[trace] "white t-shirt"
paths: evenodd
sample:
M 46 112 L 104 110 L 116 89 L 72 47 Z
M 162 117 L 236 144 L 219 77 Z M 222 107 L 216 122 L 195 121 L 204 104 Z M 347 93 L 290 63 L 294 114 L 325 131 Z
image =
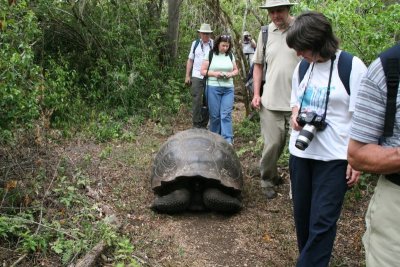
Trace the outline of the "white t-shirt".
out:
M 209 54 L 210 49 L 212 49 L 213 44 L 213 40 L 211 39 L 206 43 L 202 43 L 201 39 L 193 54 L 193 50 L 197 40 L 193 41 L 191 47 L 188 57 L 188 58 L 193 60 L 192 77 L 203 79 L 203 77 L 200 72 L 204 56 Z
M 243 53 L 246 54 L 254 54 L 255 52 L 255 48 L 252 47 L 252 45 L 251 41 L 243 41 L 242 45 L 243 49 Z
M 339 76 L 337 65 L 339 56 L 341 51 L 336 52 L 336 59 L 333 65 L 332 79 L 326 117 L 327 126 L 325 130 L 316 132 L 313 139 L 307 148 L 303 151 L 295 147 L 295 143 L 300 131 L 293 130 L 290 137 L 289 148 L 290 153 L 298 157 L 325 161 L 342 159 L 347 160 L 347 149 L 349 138 L 349 131 L 351 123 L 352 113 L 354 111 L 355 101 L 361 80 L 367 69 L 364 63 L 357 57 L 353 56 L 352 68 L 349 81 L 351 94 L 349 96 Z M 291 108 L 296 106 L 300 107 L 302 100 L 302 110 L 313 111 L 322 116 L 325 111 L 326 96 L 331 65 L 331 59 L 326 62 L 311 64 L 299 85 L 299 63 L 294 72 L 292 81 Z M 304 93 L 306 86 L 307 88 L 305 95 Z

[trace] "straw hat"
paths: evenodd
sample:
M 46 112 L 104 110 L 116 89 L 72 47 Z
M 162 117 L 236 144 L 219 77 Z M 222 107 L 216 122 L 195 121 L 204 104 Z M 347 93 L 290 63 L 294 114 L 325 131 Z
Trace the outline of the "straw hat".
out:
M 210 25 L 205 23 L 203 23 L 198 31 L 198 32 L 203 33 L 212 33 L 213 31 L 211 29 Z
M 296 3 L 290 3 L 289 0 L 266 0 L 266 2 L 264 6 L 259 6 L 259 8 L 264 9 L 266 9 L 279 6 L 290 6 L 298 4 Z

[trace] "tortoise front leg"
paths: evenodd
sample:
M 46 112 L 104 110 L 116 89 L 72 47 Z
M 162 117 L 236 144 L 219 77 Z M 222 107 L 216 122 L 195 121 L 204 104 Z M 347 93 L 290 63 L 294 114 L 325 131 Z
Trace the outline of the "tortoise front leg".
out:
M 239 211 L 242 207 L 242 205 L 239 199 L 230 195 L 226 194 L 220 190 L 216 188 L 209 188 L 204 191 L 203 196 L 203 201 L 205 206 L 209 209 L 218 212 L 234 213 Z
M 169 194 L 162 196 L 157 196 L 153 203 L 151 207 L 152 210 L 163 213 L 176 213 L 181 212 L 186 210 L 190 204 L 190 191 L 184 188 L 182 189 L 178 189 L 174 191 Z

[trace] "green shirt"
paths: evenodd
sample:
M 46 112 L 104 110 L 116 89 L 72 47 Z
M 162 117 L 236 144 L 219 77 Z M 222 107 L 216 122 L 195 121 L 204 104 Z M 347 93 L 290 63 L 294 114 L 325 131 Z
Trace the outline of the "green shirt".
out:
M 211 63 L 209 70 L 210 71 L 232 72 L 233 70 L 233 63 L 235 59 L 234 55 L 232 53 L 232 62 L 228 54 L 221 54 L 217 55 L 214 53 L 212 58 Z M 224 78 L 208 77 L 207 84 L 211 86 L 228 87 L 234 87 L 233 78 L 226 79 Z M 209 57 L 209 56 L 207 53 L 203 59 L 208 61 Z

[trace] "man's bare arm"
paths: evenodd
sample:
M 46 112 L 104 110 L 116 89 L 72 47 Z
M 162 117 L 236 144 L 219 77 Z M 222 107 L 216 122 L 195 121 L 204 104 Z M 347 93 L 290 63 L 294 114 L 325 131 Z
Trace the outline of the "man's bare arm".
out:
M 383 174 L 398 173 L 400 172 L 400 147 L 385 147 L 375 144 L 368 144 L 364 143 L 351 139 L 350 140 L 348 150 L 348 159 L 349 163 L 354 169 L 367 172 Z
M 260 108 L 261 100 L 260 90 L 262 81 L 262 78 L 263 68 L 261 64 L 256 64 L 255 62 L 253 72 L 253 86 L 254 94 L 252 102 L 253 107 L 258 108 L 256 109 Z
M 185 84 L 190 84 L 191 82 L 191 77 L 190 79 L 191 72 L 193 65 L 193 61 L 192 59 L 188 59 L 187 62 L 186 67 Z

